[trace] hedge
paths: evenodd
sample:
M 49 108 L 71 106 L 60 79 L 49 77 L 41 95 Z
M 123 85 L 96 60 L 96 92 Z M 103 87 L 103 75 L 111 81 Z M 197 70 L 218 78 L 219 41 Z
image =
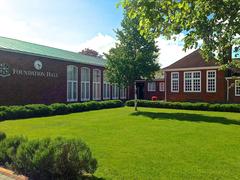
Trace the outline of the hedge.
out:
M 19 174 L 25 175 L 31 179 L 37 180 L 58 179 L 83 179 L 87 175 L 92 174 L 96 171 L 97 167 L 97 160 L 93 157 L 91 152 L 88 146 L 81 140 L 73 139 L 57 138 L 53 139 L 47 138 L 39 140 L 38 139 L 32 140 L 28 140 L 27 138 L 19 137 L 6 137 L 0 141 L 0 166 L 10 169 Z
M 158 101 L 142 100 L 138 100 L 138 106 L 140 107 L 144 107 L 163 108 L 178 109 L 195 110 L 212 111 L 231 112 L 240 112 L 240 104 L 215 104 L 205 103 L 201 103 L 195 102 L 197 103 L 187 102 L 168 102 Z M 134 100 L 129 100 L 131 101 L 127 101 L 126 104 L 128 106 L 134 106 Z
M 80 103 L 71 103 L 67 104 L 61 103 L 57 103 L 49 105 L 40 104 L 36 104 L 20 106 L 0 106 L 0 121 L 5 120 L 20 119 L 24 118 L 41 117 L 56 115 L 60 115 L 72 113 L 77 112 L 81 112 L 85 111 L 103 109 L 110 108 L 114 108 L 123 106 L 123 102 L 120 100 L 109 100 L 107 101 L 92 101 Z

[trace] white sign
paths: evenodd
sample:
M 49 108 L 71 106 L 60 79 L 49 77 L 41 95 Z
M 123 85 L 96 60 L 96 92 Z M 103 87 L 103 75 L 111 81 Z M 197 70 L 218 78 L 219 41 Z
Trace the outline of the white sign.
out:
M 3 78 L 10 76 L 24 76 L 37 77 L 54 78 L 58 78 L 58 73 L 47 71 L 38 71 L 42 69 L 42 63 L 38 60 L 34 62 L 34 68 L 37 70 L 32 70 L 22 69 L 12 68 L 6 63 L 0 63 L 0 77 L 4 77 Z
M 0 77 L 6 77 L 11 75 L 11 72 L 8 64 L 2 63 L 0 65 Z
M 240 59 L 240 45 L 236 46 L 233 46 L 232 53 L 232 59 Z

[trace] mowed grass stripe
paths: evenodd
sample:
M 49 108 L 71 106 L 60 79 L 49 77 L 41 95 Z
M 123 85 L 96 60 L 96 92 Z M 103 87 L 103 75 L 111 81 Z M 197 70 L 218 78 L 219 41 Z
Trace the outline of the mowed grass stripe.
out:
M 139 108 L 139 112 L 135 113 L 132 107 L 121 108 L 92 111 L 67 115 L 41 118 L 37 118 L 21 120 L 5 121 L 0 123 L 0 131 L 6 132 L 8 136 L 15 135 L 23 135 L 32 138 L 52 137 L 61 136 L 72 138 L 80 138 L 87 142 L 99 163 L 99 167 L 95 175 L 107 179 L 240 179 L 240 114 L 236 113 L 217 112 L 195 111 L 166 109 L 146 108 Z

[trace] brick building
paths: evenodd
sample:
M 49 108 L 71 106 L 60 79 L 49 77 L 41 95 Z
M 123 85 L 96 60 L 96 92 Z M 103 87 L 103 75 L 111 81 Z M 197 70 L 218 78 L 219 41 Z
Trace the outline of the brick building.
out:
M 26 42 L 8 38 L 0 37 L 0 105 L 11 105 L 39 103 L 49 104 L 57 102 L 79 102 L 93 100 L 122 99 L 123 100 L 134 98 L 134 90 L 133 86 L 126 88 L 120 88 L 115 84 L 109 83 L 104 72 L 106 60 L 68 51 Z M 158 100 L 175 101 L 206 102 L 235 103 L 240 103 L 240 75 L 238 71 L 229 70 L 226 72 L 219 70 L 219 67 L 212 61 L 206 62 L 202 57 L 198 49 L 197 50 L 169 66 L 163 69 L 164 73 L 164 78 L 151 81 L 139 80 L 136 82 L 138 99 L 150 99 L 155 95 Z
M 108 82 L 104 72 L 104 68 L 106 61 L 103 59 L 82 55 L 82 54 L 30 43 L 8 38 L 0 37 L 0 105 L 4 105 L 40 103 L 48 104 L 58 102 L 76 102 L 92 100 L 117 99 L 127 99 L 127 88 L 120 88 L 115 84 L 112 85 Z
M 144 99 L 151 99 L 152 96 L 157 96 L 159 100 L 174 101 L 200 102 L 221 103 L 240 103 L 240 75 L 239 70 L 229 70 L 225 71 L 219 70 L 220 67 L 216 65 L 214 61 L 206 62 L 202 57 L 199 50 L 197 50 L 192 53 L 186 56 L 174 63 L 167 67 L 163 69 L 164 73 L 164 79 L 151 81 L 153 82 L 143 81 L 137 82 L 138 89 L 144 89 L 144 91 L 137 91 L 139 98 Z

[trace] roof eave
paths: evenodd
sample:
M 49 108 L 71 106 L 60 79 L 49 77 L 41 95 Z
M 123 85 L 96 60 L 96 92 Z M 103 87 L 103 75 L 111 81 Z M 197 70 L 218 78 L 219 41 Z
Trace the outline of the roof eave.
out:
M 57 60 L 66 61 L 66 62 L 69 61 L 73 62 L 78 63 L 89 65 L 99 66 L 101 67 L 105 67 L 105 65 L 99 64 L 89 63 L 81 62 L 71 59 L 66 59 L 57 57 L 44 55 L 35 53 L 33 53 L 22 51 L 12 49 L 8 49 L 0 47 L 1 52 L 2 51 L 11 52 L 23 54 L 27 55 L 38 56 L 40 57 L 53 59 Z

